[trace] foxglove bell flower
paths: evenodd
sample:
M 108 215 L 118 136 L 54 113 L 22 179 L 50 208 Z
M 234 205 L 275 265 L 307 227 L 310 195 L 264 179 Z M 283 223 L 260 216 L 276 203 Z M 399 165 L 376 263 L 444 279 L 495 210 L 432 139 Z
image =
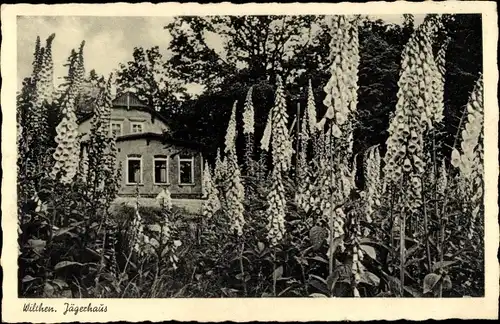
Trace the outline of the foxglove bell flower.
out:
M 483 133 L 484 117 L 483 90 L 483 78 L 482 74 L 477 81 L 469 99 L 467 106 L 467 119 L 464 130 L 462 132 L 462 140 L 461 145 L 462 155 L 457 149 L 453 149 L 451 162 L 454 167 L 458 167 L 460 171 L 458 181 L 464 197 L 467 200 L 464 202 L 465 210 L 470 213 L 471 217 L 469 221 L 469 239 L 474 236 L 476 222 L 482 205 L 483 195 L 483 141 L 484 137 Z
M 65 103 L 63 107 L 63 117 L 56 129 L 57 134 L 55 140 L 58 145 L 53 155 L 55 161 L 55 164 L 51 174 L 54 178 L 59 175 L 61 184 L 70 184 L 77 172 L 80 152 L 80 145 L 78 139 L 78 128 L 76 116 L 74 112 L 74 100 L 71 95 Z
M 235 149 L 236 131 L 236 113 L 237 101 L 235 101 L 233 105 L 232 111 L 228 125 L 225 138 L 225 153 L 230 152 L 230 151 Z
M 273 167 L 271 175 L 272 185 L 271 189 L 268 195 L 269 206 L 267 210 L 268 223 L 267 227 L 268 233 L 268 239 L 272 247 L 276 246 L 283 238 L 285 231 L 286 200 L 283 183 L 283 174 L 289 171 L 293 152 L 292 143 L 289 137 L 287 128 L 288 116 L 286 109 L 286 104 L 282 82 L 278 75 L 275 103 L 272 112 L 271 118 L 272 132 L 270 136 L 272 143 L 272 155 Z
M 316 134 L 318 130 L 315 126 L 317 123 L 317 117 L 315 100 L 313 91 L 312 86 L 311 80 L 309 80 L 308 92 L 307 113 L 309 129 L 309 134 L 311 135 Z
M 243 204 L 244 198 L 244 188 L 241 182 L 240 173 L 235 154 L 228 155 L 228 187 L 226 191 L 226 197 L 227 213 L 230 219 L 230 230 L 240 236 L 243 234 L 243 228 L 246 223 L 244 216 L 244 208 Z
M 219 199 L 219 193 L 212 178 L 210 168 L 208 164 L 209 163 L 205 163 L 204 173 L 203 188 L 203 196 L 206 200 L 202 203 L 202 212 L 205 217 L 210 218 L 218 211 L 221 207 Z
M 172 201 L 171 194 L 168 188 L 163 188 L 160 192 L 156 197 L 156 199 L 162 208 L 163 208 L 167 211 L 169 211 L 171 210 L 173 206 Z
M 442 96 L 444 89 L 441 74 L 432 51 L 432 42 L 434 30 L 434 21 L 427 17 L 423 24 L 416 30 L 403 50 L 402 63 L 402 71 L 398 82 L 399 88 L 397 95 L 398 99 L 395 114 L 390 123 L 389 130 L 389 137 L 386 143 L 387 149 L 385 160 L 384 174 L 387 178 L 385 183 L 400 186 L 400 181 L 405 173 L 410 181 L 408 205 L 411 210 L 418 208 L 422 193 L 420 179 L 424 173 L 425 165 L 423 151 L 423 135 L 425 131 L 431 129 L 443 119 L 443 107 Z
M 245 103 L 245 106 L 243 114 L 243 134 L 253 134 L 254 132 L 254 109 L 252 99 L 252 93 L 253 87 L 251 87 L 248 91 Z

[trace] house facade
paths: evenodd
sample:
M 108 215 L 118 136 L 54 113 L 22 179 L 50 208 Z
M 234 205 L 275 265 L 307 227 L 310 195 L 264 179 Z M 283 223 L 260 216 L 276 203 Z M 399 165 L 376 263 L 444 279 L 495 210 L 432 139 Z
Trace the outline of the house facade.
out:
M 116 136 L 117 152 L 117 162 L 120 166 L 121 174 L 120 187 L 118 195 L 123 197 L 136 195 L 137 187 L 141 197 L 156 197 L 163 188 L 168 188 L 173 198 L 200 198 L 202 191 L 202 182 L 203 158 L 201 153 L 191 144 L 180 141 L 165 141 L 164 132 L 169 132 L 168 121 L 161 115 L 153 109 L 142 103 L 134 94 L 129 92 L 118 96 L 113 102 L 110 123 L 110 131 Z M 83 136 L 83 141 L 88 137 L 91 127 L 92 114 L 80 118 L 79 131 Z

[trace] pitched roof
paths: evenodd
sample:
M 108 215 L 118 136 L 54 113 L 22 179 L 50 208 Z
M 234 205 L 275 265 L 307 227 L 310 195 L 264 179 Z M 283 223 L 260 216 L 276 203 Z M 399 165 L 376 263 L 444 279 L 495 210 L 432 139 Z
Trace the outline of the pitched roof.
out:
M 149 113 L 154 117 L 168 125 L 169 123 L 167 119 L 157 111 L 145 104 L 141 102 L 141 100 L 133 93 L 129 91 L 119 95 L 112 102 L 112 107 L 116 107 L 125 108 L 145 111 Z M 93 116 L 93 111 L 86 114 L 79 119 L 77 123 L 81 123 L 89 119 Z
M 139 108 L 145 108 L 149 107 L 142 103 L 136 95 L 130 92 L 126 92 L 116 97 L 113 101 L 113 105 L 114 107 Z

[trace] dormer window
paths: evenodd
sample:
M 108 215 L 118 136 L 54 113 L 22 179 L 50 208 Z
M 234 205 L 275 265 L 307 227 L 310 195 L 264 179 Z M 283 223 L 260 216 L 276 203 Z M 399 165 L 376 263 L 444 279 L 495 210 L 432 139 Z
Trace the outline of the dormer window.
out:
M 141 122 L 131 122 L 131 132 L 134 133 L 142 133 L 143 131 L 143 123 Z
M 112 121 L 110 127 L 110 131 L 113 136 L 117 137 L 122 135 L 122 122 Z

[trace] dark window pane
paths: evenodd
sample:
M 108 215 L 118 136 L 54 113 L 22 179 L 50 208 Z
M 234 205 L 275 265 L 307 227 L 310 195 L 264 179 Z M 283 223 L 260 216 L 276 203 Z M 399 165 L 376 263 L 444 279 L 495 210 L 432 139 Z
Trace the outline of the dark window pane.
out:
M 112 123 L 111 126 L 111 131 L 114 136 L 121 136 L 121 124 L 117 123 Z
M 142 124 L 136 123 L 138 124 L 132 124 L 132 133 L 141 133 L 142 131 Z
M 155 163 L 155 183 L 167 183 L 167 162 L 164 160 L 156 160 Z
M 140 181 L 140 160 L 128 160 L 128 182 L 131 183 L 139 183 Z
M 180 183 L 185 184 L 189 184 L 193 183 L 192 166 L 192 161 L 182 161 L 181 159 L 180 164 Z

